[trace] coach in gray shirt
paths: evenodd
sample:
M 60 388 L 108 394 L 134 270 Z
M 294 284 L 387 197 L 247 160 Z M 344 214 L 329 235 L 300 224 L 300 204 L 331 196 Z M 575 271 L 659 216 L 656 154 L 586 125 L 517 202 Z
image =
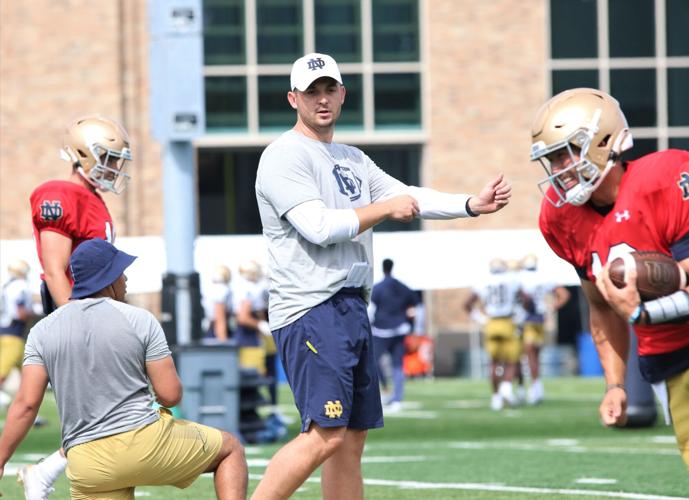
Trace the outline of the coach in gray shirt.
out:
M 6 463 L 31 427 L 49 382 L 53 387 L 62 428 L 62 446 L 67 457 L 72 499 L 89 498 L 93 495 L 111 498 L 134 498 L 134 487 L 141 485 L 172 485 L 182 488 L 188 486 L 203 472 L 216 471 L 215 484 L 219 498 L 246 498 L 247 471 L 242 444 L 229 433 L 188 421 L 172 419 L 169 411 L 152 409 L 154 399 L 164 406 L 175 406 L 182 398 L 182 388 L 161 326 L 150 312 L 124 303 L 126 288 L 125 270 L 136 258 L 118 250 L 105 240 L 93 239 L 80 244 L 70 258 L 70 267 L 74 280 L 71 301 L 36 324 L 30 331 L 25 348 L 21 388 L 8 412 L 7 419 L 0 441 L 0 478 Z M 149 381 L 154 393 L 149 392 Z
M 366 305 L 372 283 L 372 227 L 386 219 L 409 223 L 413 218 L 448 219 L 495 212 L 507 204 L 512 190 L 500 174 L 488 183 L 477 196 L 441 193 L 430 189 L 407 186 L 384 172 L 358 148 L 331 142 L 346 92 L 337 63 L 329 55 L 312 53 L 293 62 L 288 102 L 297 113 L 296 125 L 269 145 L 262 154 L 257 172 L 256 195 L 268 250 L 270 286 L 269 321 L 301 417 L 302 433 L 275 454 L 253 496 L 257 499 L 288 498 L 321 463 L 321 487 L 324 498 L 363 499 L 363 484 L 360 464 L 367 430 L 383 426 L 381 403 Z

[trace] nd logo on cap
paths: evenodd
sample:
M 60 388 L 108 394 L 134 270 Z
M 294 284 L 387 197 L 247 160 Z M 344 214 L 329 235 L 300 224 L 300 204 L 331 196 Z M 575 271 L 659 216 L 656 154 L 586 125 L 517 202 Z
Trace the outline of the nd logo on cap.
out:
M 335 60 L 329 55 L 317 53 L 310 53 L 296 60 L 292 66 L 291 75 L 291 90 L 295 90 L 304 91 L 316 80 L 323 77 L 328 77 L 337 81 L 338 83 L 343 84 L 342 78 L 339 69 Z

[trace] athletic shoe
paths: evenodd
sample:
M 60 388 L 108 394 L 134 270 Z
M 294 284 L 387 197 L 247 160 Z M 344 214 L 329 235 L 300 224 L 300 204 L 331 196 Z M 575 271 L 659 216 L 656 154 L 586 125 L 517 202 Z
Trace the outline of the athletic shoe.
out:
M 534 405 L 538 404 L 542 402 L 544 398 L 544 391 L 542 383 L 540 380 L 536 380 L 531 385 L 528 392 L 528 396 L 527 400 L 530 405 Z
M 491 402 L 491 409 L 495 411 L 499 411 L 503 409 L 503 405 L 504 405 L 502 397 L 497 393 L 496 393 L 492 395 Z
M 513 389 L 512 383 L 507 381 L 502 381 L 499 386 L 498 392 L 506 404 L 510 406 L 516 406 L 516 400 Z
M 55 490 L 49 485 L 45 485 L 42 479 L 33 465 L 28 465 L 21 468 L 17 473 L 17 482 L 23 485 L 26 500 L 48 500 L 50 494 Z

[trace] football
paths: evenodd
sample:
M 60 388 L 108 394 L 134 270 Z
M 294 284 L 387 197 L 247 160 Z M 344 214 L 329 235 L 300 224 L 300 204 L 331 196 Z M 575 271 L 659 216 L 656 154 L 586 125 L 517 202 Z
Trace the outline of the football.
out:
M 626 286 L 626 272 L 632 265 L 637 271 L 637 287 L 642 300 L 651 300 L 668 295 L 686 286 L 687 282 L 687 276 L 685 272 L 673 258 L 659 252 L 633 252 L 612 260 L 609 270 L 609 275 L 612 282 L 619 288 Z

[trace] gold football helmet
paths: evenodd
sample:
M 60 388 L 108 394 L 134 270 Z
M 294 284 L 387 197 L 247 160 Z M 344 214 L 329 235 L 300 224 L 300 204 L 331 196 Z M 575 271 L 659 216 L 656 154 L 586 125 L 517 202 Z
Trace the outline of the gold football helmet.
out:
M 230 283 L 231 279 L 231 270 L 225 265 L 220 264 L 216 267 L 213 274 L 212 281 L 215 283 L 219 283 L 226 284 Z
M 506 272 L 508 269 L 507 263 L 504 259 L 496 257 L 491 259 L 489 263 L 489 272 L 492 274 L 498 274 Z
M 61 152 L 61 157 L 76 166 L 78 172 L 94 187 L 103 191 L 111 191 L 119 195 L 124 189 L 130 177 L 127 171 L 128 164 L 132 159 L 128 134 L 120 124 L 113 120 L 99 115 L 91 115 L 77 119 L 67 127 L 63 139 L 63 148 Z
M 238 269 L 240 276 L 249 281 L 254 283 L 259 281 L 263 276 L 263 271 L 259 263 L 254 260 L 248 260 L 239 265 Z
M 10 276 L 17 279 L 26 278 L 30 270 L 29 264 L 25 261 L 21 259 L 14 259 L 8 264 L 7 269 Z
M 526 255 L 522 259 L 521 264 L 521 268 L 525 270 L 529 270 L 533 271 L 537 269 L 538 265 L 538 258 L 535 254 L 531 253 Z
M 617 100 L 602 91 L 588 88 L 577 88 L 562 92 L 549 100 L 540 108 L 532 125 L 531 161 L 540 161 L 548 176 L 539 183 L 539 188 L 546 198 L 557 207 L 569 203 L 578 206 L 587 202 L 593 192 L 597 188 L 623 152 L 631 148 L 633 143 L 627 122 Z M 549 158 L 555 153 L 565 149 L 571 159 L 569 167 L 558 172 L 553 172 Z M 578 185 L 567 187 L 566 179 L 574 176 L 578 181 Z

